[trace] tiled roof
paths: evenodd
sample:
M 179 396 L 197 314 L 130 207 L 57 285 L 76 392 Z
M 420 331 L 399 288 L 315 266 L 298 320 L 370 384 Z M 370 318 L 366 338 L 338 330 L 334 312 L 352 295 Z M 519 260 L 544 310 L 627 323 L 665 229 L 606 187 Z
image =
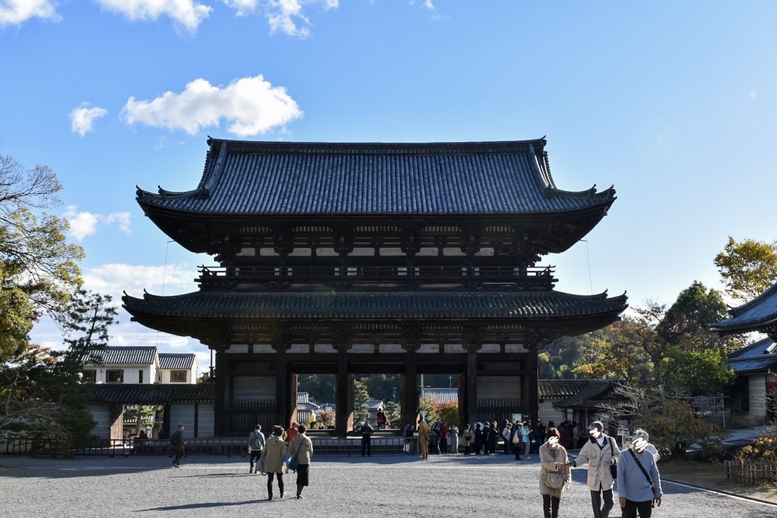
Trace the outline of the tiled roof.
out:
M 567 409 L 576 408 L 598 408 L 603 404 L 610 403 L 617 400 L 624 400 L 624 397 L 614 393 L 615 382 L 608 380 L 591 380 L 588 386 L 576 394 L 562 401 L 557 402 L 554 406 Z
M 101 384 L 95 385 L 91 399 L 91 403 L 98 404 L 123 404 L 146 405 L 161 405 L 173 403 L 192 402 L 215 402 L 215 385 L 210 383 L 200 383 L 191 385 L 131 384 Z
M 766 372 L 770 370 L 777 370 L 777 344 L 769 338 L 765 338 L 730 354 L 727 360 L 728 365 L 738 374 L 750 374 Z
M 159 354 L 160 369 L 173 370 L 189 370 L 194 366 L 195 355 L 191 353 L 185 354 L 163 353 Z
M 423 388 L 423 395 L 431 401 L 438 404 L 454 403 L 458 402 L 458 388 Z
M 777 282 L 763 293 L 749 302 L 738 307 L 730 309 L 729 313 L 733 316 L 710 326 L 712 330 L 722 334 L 746 333 L 752 331 L 771 331 L 777 327 Z
M 610 205 L 615 199 L 614 188 L 597 193 L 594 188 L 577 193 L 556 189 L 544 152 L 545 140 L 498 142 L 438 143 L 302 143 L 233 141 L 209 139 L 210 148 L 204 172 L 197 189 L 187 192 L 171 192 L 160 188 L 159 194 L 138 190 L 138 200 L 141 205 L 188 213 L 244 215 L 335 214 L 511 214 L 557 213 Z
M 153 346 L 107 346 L 91 353 L 87 358 L 84 363 L 100 363 L 110 365 L 154 365 L 157 355 L 157 348 Z
M 556 401 L 570 398 L 580 393 L 591 384 L 591 380 L 546 379 L 542 379 L 538 381 L 539 397 L 540 400 Z
M 457 318 L 506 318 L 515 319 L 569 317 L 582 317 L 613 313 L 618 314 L 626 308 L 626 295 L 607 298 L 606 293 L 589 296 L 574 295 L 553 291 L 532 292 L 516 291 L 457 291 L 365 292 L 344 291 L 308 292 L 212 292 L 208 291 L 174 296 L 157 296 L 146 293 L 142 299 L 124 295 L 124 307 L 132 314 L 141 313 L 175 317 L 248 319 L 375 318 L 398 319 Z

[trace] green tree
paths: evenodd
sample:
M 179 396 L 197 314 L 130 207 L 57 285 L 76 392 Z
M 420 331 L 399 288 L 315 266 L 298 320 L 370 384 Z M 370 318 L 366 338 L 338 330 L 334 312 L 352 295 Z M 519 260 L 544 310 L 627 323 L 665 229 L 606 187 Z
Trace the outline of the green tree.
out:
M 714 263 L 723 278 L 727 294 L 736 299 L 746 301 L 754 298 L 770 287 L 777 279 L 777 241 L 769 243 L 746 239 L 738 243 L 730 236 L 723 250 L 714 258 Z
M 386 401 L 386 407 L 384 410 L 387 418 L 392 428 L 401 428 L 400 419 L 400 407 L 396 402 L 392 401 Z
M 331 403 L 335 401 L 335 376 L 327 374 L 301 374 L 298 378 L 298 391 L 310 393 L 309 394 L 311 400 L 318 403 Z
M 604 421 L 625 419 L 629 421 L 631 429 L 642 428 L 649 430 L 651 441 L 663 456 L 668 454 L 675 459 L 683 458 L 687 447 L 691 444 L 699 444 L 707 451 L 719 451 L 721 441 L 727 436 L 719 427 L 700 418 L 696 414 L 692 405 L 684 399 L 669 397 L 657 387 L 640 384 L 621 384 L 614 391 L 623 398 L 623 402 L 604 406 L 598 417 Z
M 679 347 L 687 351 L 701 351 L 713 349 L 721 349 L 727 352 L 735 350 L 742 346 L 741 339 L 733 338 L 723 338 L 709 329 L 710 325 L 727 317 L 727 306 L 723 300 L 721 292 L 713 289 L 708 289 L 700 282 L 694 281 L 691 286 L 680 293 L 673 304 L 662 317 L 657 327 L 657 331 L 660 340 L 667 344 Z
M 717 394 L 727 389 L 734 380 L 736 374 L 726 361 L 726 353 L 721 349 L 708 349 L 699 351 L 685 350 L 678 347 L 671 347 L 666 358 L 664 368 L 664 387 L 667 392 L 679 396 L 695 396 Z
M 0 283 L 0 324 L 3 331 L 0 335 L 0 364 L 6 363 L 10 357 L 20 354 L 28 342 L 28 334 L 37 318 L 45 311 L 57 312 L 81 284 L 81 273 L 76 262 L 84 257 L 84 250 L 79 246 L 68 243 L 65 235 L 69 224 L 65 221 L 44 211 L 60 205 L 57 193 L 62 188 L 55 174 L 46 166 L 38 166 L 30 170 L 25 169 L 10 156 L 0 156 Z
M 370 398 L 366 385 L 359 380 L 354 380 L 354 420 L 360 421 L 369 416 L 369 407 L 368 405 Z
M 53 351 L 28 344 L 23 347 L 21 354 L 11 357 L 0 372 L 0 389 L 5 405 L 0 411 L 0 426 L 31 434 L 44 442 L 52 442 L 67 447 L 86 444 L 91 438 L 91 431 L 95 424 L 88 407 L 92 386 L 81 382 L 82 364 L 85 355 L 104 347 L 108 340 L 108 326 L 115 322 L 116 309 L 110 306 L 110 298 L 78 290 L 60 314 L 60 323 L 67 332 L 65 341 L 69 348 L 63 351 Z

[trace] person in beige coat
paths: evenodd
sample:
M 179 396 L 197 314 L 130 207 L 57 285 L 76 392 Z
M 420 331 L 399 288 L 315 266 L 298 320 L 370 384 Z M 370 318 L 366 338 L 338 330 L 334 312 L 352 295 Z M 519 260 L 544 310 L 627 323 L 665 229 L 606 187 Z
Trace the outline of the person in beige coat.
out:
M 613 491 L 614 481 L 610 467 L 616 465 L 620 451 L 614 438 L 604 434 L 604 427 L 602 421 L 594 421 L 589 428 L 590 439 L 583 446 L 573 465 L 574 466 L 588 464 L 588 472 L 587 483 L 591 496 L 594 518 L 608 518 L 613 505 Z
M 284 489 L 283 472 L 286 456 L 288 449 L 285 442 L 282 437 L 284 432 L 283 426 L 278 425 L 274 425 L 272 436 L 266 440 L 265 447 L 265 471 L 268 477 L 267 483 L 268 495 L 268 500 L 273 500 L 273 494 L 272 486 L 275 475 L 277 476 L 280 495 L 280 499 L 285 496 Z
M 313 445 L 311 440 L 306 434 L 307 429 L 305 425 L 298 425 L 298 435 L 295 436 L 290 443 L 289 452 L 292 458 L 296 455 L 298 456 L 297 478 L 296 482 L 297 488 L 296 499 L 302 499 L 302 492 L 304 487 L 309 485 L 309 467 L 313 451 Z
M 561 496 L 571 477 L 568 467 L 569 461 L 566 449 L 559 442 L 560 434 L 556 428 L 552 427 L 546 430 L 547 441 L 539 447 L 540 464 L 541 468 L 539 482 L 540 493 L 543 498 L 543 508 L 544 518 L 558 518 L 559 507 Z M 559 477 L 558 473 L 563 480 L 563 487 L 551 487 L 549 479 Z

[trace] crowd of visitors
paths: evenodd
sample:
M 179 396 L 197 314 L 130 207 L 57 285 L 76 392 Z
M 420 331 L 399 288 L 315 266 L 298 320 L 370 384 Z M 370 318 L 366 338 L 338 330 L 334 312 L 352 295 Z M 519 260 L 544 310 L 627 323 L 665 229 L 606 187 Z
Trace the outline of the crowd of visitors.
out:
M 515 460 L 530 459 L 529 455 L 535 451 L 540 459 L 539 489 L 543 518 L 558 518 L 563 493 L 570 485 L 572 468 L 587 465 L 587 481 L 594 518 L 609 518 L 614 505 L 613 491 L 617 482 L 618 500 L 622 518 L 650 518 L 655 506 L 660 506 L 663 496 L 657 462 L 660 457 L 656 449 L 649 441 L 649 434 L 641 429 L 635 430 L 628 448 L 622 452 L 614 437 L 607 435 L 602 421 L 593 421 L 587 431 L 581 424 L 564 421 L 557 426 L 551 421 L 545 426 L 540 418 L 534 422 L 505 420 L 501 427 L 497 421 L 466 423 L 461 431 L 457 425 L 436 419 L 432 424 L 419 414 L 416 423 L 407 423 L 403 429 L 404 451 L 412 454 L 412 438 L 417 437 L 419 454 L 423 460 L 434 454 L 496 455 L 499 443 L 501 453 L 515 456 Z M 303 489 L 310 483 L 309 470 L 314 444 L 306 434 L 307 427 L 294 422 L 288 431 L 276 424 L 271 436 L 265 439 L 258 424 L 249 437 L 249 473 L 260 473 L 267 476 L 268 499 L 273 499 L 273 487 L 275 479 L 282 499 L 285 495 L 283 473 L 296 472 L 297 498 L 301 500 Z M 362 437 L 362 456 L 371 455 L 370 441 L 374 429 L 366 419 L 359 430 Z M 184 447 L 176 448 L 176 444 L 185 444 L 181 425 L 173 447 L 177 454 Z M 570 462 L 568 449 L 579 449 L 577 456 Z M 176 454 L 175 467 L 181 461 Z

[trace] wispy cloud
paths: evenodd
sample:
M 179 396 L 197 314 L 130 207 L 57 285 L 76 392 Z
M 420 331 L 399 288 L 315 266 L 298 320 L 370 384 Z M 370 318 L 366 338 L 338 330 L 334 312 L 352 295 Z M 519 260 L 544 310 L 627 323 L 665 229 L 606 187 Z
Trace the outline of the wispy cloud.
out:
M 192 0 L 95 0 L 103 9 L 124 16 L 133 21 L 154 21 L 165 16 L 173 20 L 177 25 L 182 27 L 191 33 L 195 33 L 199 26 L 209 15 L 212 8 Z
M 195 134 L 203 127 L 218 126 L 222 118 L 229 121 L 228 131 L 240 137 L 252 136 L 269 132 L 301 117 L 303 113 L 283 87 L 274 87 L 260 76 L 239 79 L 222 88 L 211 85 L 206 79 L 197 79 L 189 83 L 183 92 L 177 94 L 169 91 L 152 101 L 136 101 L 132 96 L 122 110 L 123 118 L 130 124 L 140 123 L 153 127 L 165 128 L 173 130 L 183 130 L 190 134 Z
M 0 26 L 11 25 L 20 25 L 24 22 L 32 18 L 39 18 L 50 21 L 59 21 L 61 18 L 57 13 L 53 3 L 49 0 L 0 0 Z
M 339 7 L 339 0 L 222 0 L 224 4 L 234 9 L 237 16 L 245 16 L 257 12 L 262 12 L 268 21 L 271 33 L 279 32 L 293 37 L 306 38 L 310 37 L 310 27 L 312 23 L 304 11 L 309 7 L 320 7 L 326 11 Z
M 92 131 L 94 122 L 100 118 L 107 114 L 107 110 L 97 107 L 90 107 L 89 103 L 82 103 L 81 106 L 71 111 L 70 115 L 71 131 L 79 134 L 83 137 L 88 132 Z
M 224 4 L 231 8 L 235 9 L 237 16 L 245 16 L 250 14 L 258 10 L 260 4 L 260 0 L 222 0 Z
M 69 228 L 68 233 L 79 241 L 90 235 L 95 234 L 99 223 L 110 225 L 116 224 L 125 234 L 131 234 L 131 214 L 128 212 L 120 212 L 107 215 L 95 214 L 88 212 L 79 212 L 76 206 L 68 206 L 64 216 L 69 224 Z

